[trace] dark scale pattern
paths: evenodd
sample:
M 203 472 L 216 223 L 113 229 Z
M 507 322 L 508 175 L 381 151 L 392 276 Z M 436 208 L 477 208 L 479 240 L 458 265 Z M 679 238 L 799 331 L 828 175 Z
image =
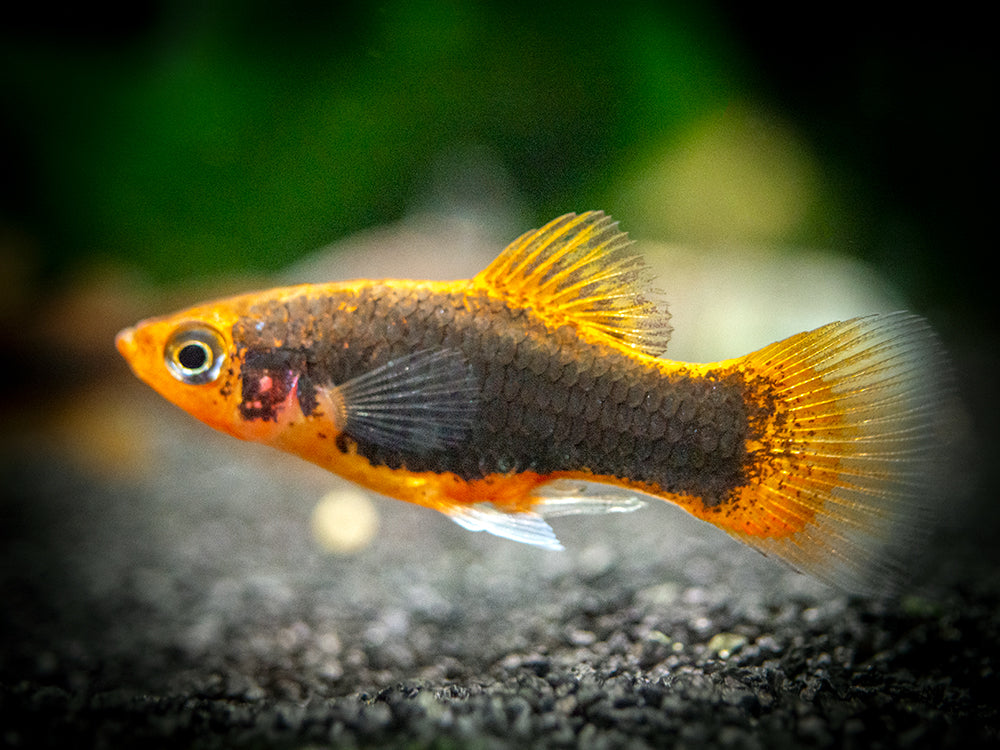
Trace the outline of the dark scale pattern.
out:
M 701 496 L 709 506 L 724 501 L 731 489 L 745 483 L 748 469 L 745 442 L 750 429 L 744 395 L 744 383 L 737 374 L 723 379 L 668 375 L 615 351 L 580 341 L 570 325 L 551 331 L 527 311 L 509 309 L 501 301 L 483 296 L 443 295 L 424 288 L 401 290 L 378 284 L 358 290 L 321 297 L 302 296 L 280 303 L 261 303 L 233 327 L 247 363 L 266 361 L 297 363 L 300 386 L 339 384 L 404 354 L 442 347 L 462 351 L 480 384 L 479 413 L 460 448 L 416 455 L 357 440 L 358 451 L 374 464 L 420 471 L 451 471 L 471 481 L 492 473 L 532 470 L 542 474 L 579 469 L 658 485 L 662 490 Z

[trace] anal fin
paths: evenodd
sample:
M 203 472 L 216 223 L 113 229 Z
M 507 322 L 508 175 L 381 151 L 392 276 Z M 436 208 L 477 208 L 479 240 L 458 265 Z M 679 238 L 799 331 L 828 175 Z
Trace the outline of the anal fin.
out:
M 612 513 L 632 512 L 645 506 L 645 501 L 634 491 L 609 485 L 575 479 L 561 478 L 546 483 L 532 491 L 533 507 L 543 517 L 554 517 L 572 515 L 596 515 Z
M 491 502 L 450 505 L 445 512 L 453 521 L 469 531 L 483 531 L 514 541 L 556 551 L 564 549 L 545 518 L 581 514 L 602 514 L 633 511 L 644 506 L 644 501 L 634 492 L 591 482 L 566 479 L 559 479 L 543 484 L 531 492 L 531 511 L 503 511 Z
M 448 509 L 447 514 L 457 524 L 470 531 L 485 531 L 500 537 L 554 551 L 560 551 L 564 549 L 551 527 L 542 516 L 534 512 L 505 512 L 488 503 L 479 503 L 472 505 L 455 505 Z

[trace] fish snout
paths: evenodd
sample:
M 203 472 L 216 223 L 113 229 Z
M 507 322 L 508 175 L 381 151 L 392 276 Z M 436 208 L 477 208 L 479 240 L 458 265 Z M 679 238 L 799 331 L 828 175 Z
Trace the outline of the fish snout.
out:
M 135 348 L 134 337 L 135 327 L 129 327 L 122 330 L 116 335 L 115 340 L 116 347 L 122 356 L 129 360 Z

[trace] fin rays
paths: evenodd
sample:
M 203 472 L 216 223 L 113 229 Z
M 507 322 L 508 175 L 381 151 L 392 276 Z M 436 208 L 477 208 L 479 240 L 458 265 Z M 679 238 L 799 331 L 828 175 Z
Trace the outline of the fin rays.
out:
M 463 355 L 453 348 L 420 351 L 390 361 L 331 389 L 321 389 L 326 409 L 340 429 L 353 437 L 363 439 L 384 447 L 423 453 L 453 446 L 461 442 L 471 428 L 478 404 L 478 391 L 475 379 Z
M 449 517 L 457 524 L 470 531 L 486 531 L 496 536 L 554 551 L 560 551 L 564 549 L 551 528 L 541 515 L 531 512 L 504 512 L 487 503 L 480 503 L 470 506 L 454 506 L 448 510 Z
M 464 528 L 474 531 L 485 531 L 497 536 L 551 550 L 564 549 L 545 519 L 558 516 L 631 512 L 645 506 L 645 502 L 633 491 L 614 486 L 567 479 L 557 479 L 543 484 L 532 492 L 532 512 L 511 512 L 502 510 L 487 501 L 469 505 L 452 504 L 445 511 L 451 519 Z
M 475 278 L 474 283 L 505 299 L 510 305 L 531 310 L 553 327 L 573 323 L 583 335 L 589 334 L 615 346 L 625 346 L 656 357 L 665 351 L 671 330 L 665 306 L 654 301 L 655 294 L 649 287 L 652 273 L 641 257 L 629 251 L 630 241 L 611 218 L 600 212 L 590 212 L 579 215 L 567 214 L 538 229 L 526 233 L 509 245 L 496 260 Z
M 754 516 L 729 532 L 766 553 L 774 554 L 819 578 L 855 591 L 883 590 L 897 584 L 902 568 L 896 555 L 900 543 L 911 545 L 922 533 L 937 471 L 937 454 L 942 444 L 943 404 L 948 378 L 943 352 L 924 321 L 902 312 L 835 323 L 773 344 L 745 358 L 750 378 L 760 377 L 772 383 L 772 392 L 787 420 L 765 447 L 767 469 L 758 486 L 745 489 Z

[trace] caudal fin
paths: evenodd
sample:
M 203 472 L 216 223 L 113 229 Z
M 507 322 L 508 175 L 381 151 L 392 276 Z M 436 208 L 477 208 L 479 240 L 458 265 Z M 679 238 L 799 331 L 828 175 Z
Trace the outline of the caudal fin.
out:
M 760 383 L 759 397 L 772 403 L 761 438 L 751 445 L 755 477 L 741 492 L 737 522 L 721 524 L 733 536 L 814 576 L 848 590 L 865 593 L 894 589 L 905 575 L 905 554 L 919 544 L 930 523 L 929 507 L 937 491 L 947 439 L 945 430 L 949 376 L 946 356 L 925 320 L 907 313 L 892 313 L 833 323 L 770 345 L 739 361 L 749 383 Z

